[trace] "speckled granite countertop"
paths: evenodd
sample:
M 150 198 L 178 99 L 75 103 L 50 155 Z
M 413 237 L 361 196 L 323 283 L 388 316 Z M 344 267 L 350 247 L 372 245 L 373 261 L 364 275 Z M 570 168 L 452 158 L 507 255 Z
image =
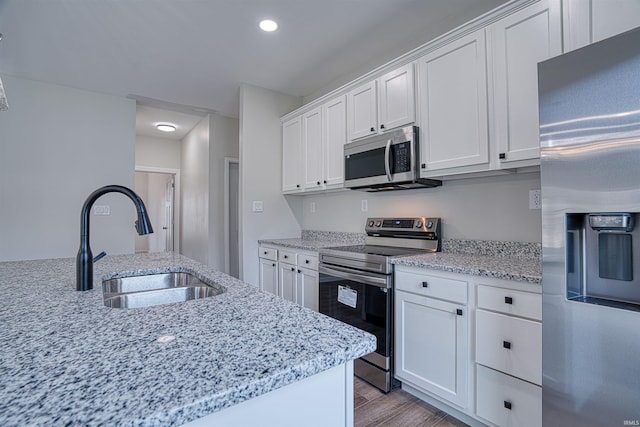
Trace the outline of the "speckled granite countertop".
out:
M 540 284 L 542 275 L 540 259 L 527 259 L 504 256 L 497 256 L 451 253 L 441 253 L 424 254 L 405 257 L 398 257 L 391 260 L 394 265 L 403 265 L 472 275 Z
M 274 245 L 287 248 L 304 250 L 313 251 L 317 251 L 322 248 L 338 246 L 345 246 L 350 244 L 348 243 L 343 243 L 341 244 L 334 241 L 314 240 L 310 240 L 298 238 L 291 238 L 289 239 L 273 239 L 259 240 L 258 243 L 261 244 Z
M 179 425 L 268 392 L 366 354 L 375 349 L 375 338 L 371 335 L 257 289 L 180 255 L 160 254 L 108 256 L 95 264 L 94 291 L 75 292 L 75 259 L 40 260 L 0 263 L 0 425 L 110 425 L 127 426 L 150 425 Z M 111 309 L 104 306 L 99 278 L 149 273 L 188 271 L 226 288 L 226 292 L 219 296 L 177 304 L 135 309 Z M 175 341 L 159 343 L 157 338 L 167 335 L 176 336 Z

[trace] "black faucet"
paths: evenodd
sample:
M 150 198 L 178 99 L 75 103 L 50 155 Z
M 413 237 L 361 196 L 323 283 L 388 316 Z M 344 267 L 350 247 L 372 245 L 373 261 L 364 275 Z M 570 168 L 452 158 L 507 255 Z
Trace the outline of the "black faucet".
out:
M 130 198 L 136 206 L 138 218 L 135 222 L 135 227 L 139 235 L 154 233 L 147 214 L 145 206 L 141 198 L 129 188 L 118 185 L 109 185 L 100 188 L 91 193 L 85 201 L 82 208 L 81 217 L 81 223 L 80 246 L 77 256 L 76 263 L 76 275 L 77 277 L 76 290 L 81 291 L 89 290 L 93 288 L 93 265 L 94 259 L 90 247 L 90 242 L 89 223 L 91 207 L 98 198 L 104 194 L 111 192 L 118 192 L 124 194 Z M 97 258 L 105 255 L 100 254 Z

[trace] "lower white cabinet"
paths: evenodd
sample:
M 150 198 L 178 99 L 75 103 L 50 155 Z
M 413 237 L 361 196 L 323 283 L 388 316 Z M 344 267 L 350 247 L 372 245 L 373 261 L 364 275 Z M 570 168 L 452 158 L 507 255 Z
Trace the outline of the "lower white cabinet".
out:
M 542 391 L 541 387 L 518 379 L 478 364 L 477 371 L 476 396 L 477 407 L 476 411 L 478 416 L 499 426 L 528 427 L 538 427 L 542 425 Z
M 277 295 L 283 298 L 315 311 L 319 311 L 318 300 L 318 255 L 307 251 L 299 251 L 288 249 L 277 249 L 273 247 L 260 246 L 259 251 L 260 281 L 260 289 Z
M 468 347 L 469 343 L 468 322 L 468 314 L 466 304 L 466 282 L 460 281 L 398 269 L 395 278 L 395 368 L 395 376 L 420 390 L 434 395 L 464 409 L 468 403 L 468 384 L 467 375 L 469 363 Z M 442 300 L 457 294 L 444 286 L 439 294 L 436 288 L 444 283 L 455 285 L 464 284 L 464 302 L 454 302 Z M 423 295 L 423 289 L 429 290 L 429 296 Z

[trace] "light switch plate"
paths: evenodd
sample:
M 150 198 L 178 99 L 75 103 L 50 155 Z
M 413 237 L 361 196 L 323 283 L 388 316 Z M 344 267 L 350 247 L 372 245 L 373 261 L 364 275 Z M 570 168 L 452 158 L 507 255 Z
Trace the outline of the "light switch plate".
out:
M 361 202 L 361 211 L 363 212 L 367 212 L 368 210 L 368 200 L 364 199 L 362 199 Z
M 263 201 L 253 201 L 253 206 L 252 204 L 253 210 L 252 208 L 253 212 L 263 212 Z

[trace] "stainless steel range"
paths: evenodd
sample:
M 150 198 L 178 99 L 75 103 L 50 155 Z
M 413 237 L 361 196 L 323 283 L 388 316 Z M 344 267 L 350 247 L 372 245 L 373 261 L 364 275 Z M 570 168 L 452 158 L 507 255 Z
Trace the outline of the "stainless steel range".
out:
M 440 251 L 441 222 L 439 218 L 415 217 L 417 218 L 367 218 L 365 229 L 367 235 L 365 245 L 323 248 L 319 252 L 320 257 L 319 274 L 319 312 L 371 333 L 377 337 L 377 350 L 355 361 L 354 370 L 356 375 L 386 393 L 390 391 L 393 385 L 393 266 L 390 261 L 393 257 Z

